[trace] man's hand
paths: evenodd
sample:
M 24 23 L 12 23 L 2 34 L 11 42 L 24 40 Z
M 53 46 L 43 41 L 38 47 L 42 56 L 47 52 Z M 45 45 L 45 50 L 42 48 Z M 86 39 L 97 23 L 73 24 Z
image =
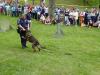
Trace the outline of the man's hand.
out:
M 26 31 L 26 29 L 21 26 L 22 25 L 19 25 L 19 29 L 20 27 L 22 31 Z
M 21 30 L 26 31 L 24 28 Z

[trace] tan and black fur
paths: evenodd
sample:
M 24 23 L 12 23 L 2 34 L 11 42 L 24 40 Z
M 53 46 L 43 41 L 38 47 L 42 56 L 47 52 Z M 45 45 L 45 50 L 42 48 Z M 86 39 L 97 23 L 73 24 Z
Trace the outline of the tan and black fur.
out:
M 32 42 L 32 49 L 33 47 L 35 53 L 36 49 L 37 48 L 40 52 L 41 48 L 43 48 L 40 44 L 38 40 L 32 35 L 31 31 L 27 30 L 26 32 L 26 36 L 27 42 L 28 40 L 31 44 Z

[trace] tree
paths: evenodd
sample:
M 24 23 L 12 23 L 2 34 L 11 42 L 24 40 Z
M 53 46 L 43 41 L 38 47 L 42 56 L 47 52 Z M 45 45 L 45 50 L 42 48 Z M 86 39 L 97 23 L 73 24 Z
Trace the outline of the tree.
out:
M 32 0 L 33 5 L 34 5 L 34 1 L 36 0 Z
M 15 5 L 17 9 L 18 7 L 18 0 L 15 0 Z
M 55 0 L 49 0 L 49 13 L 51 20 L 52 18 L 54 13 L 55 5 Z
M 49 0 L 49 13 L 51 20 L 54 16 L 55 6 L 55 0 Z M 57 30 L 55 34 L 55 37 L 59 38 L 59 37 L 63 36 L 63 31 L 61 29 L 61 23 L 59 23 L 61 22 L 57 23 Z M 56 15 L 58 16 L 58 20 L 60 20 L 60 15 Z
M 83 0 L 84 5 L 88 5 L 89 3 L 89 1 L 87 0 Z

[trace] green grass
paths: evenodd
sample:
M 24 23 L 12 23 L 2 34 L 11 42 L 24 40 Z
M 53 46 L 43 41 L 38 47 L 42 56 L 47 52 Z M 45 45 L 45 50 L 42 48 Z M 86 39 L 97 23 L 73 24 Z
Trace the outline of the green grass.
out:
M 40 42 L 42 44 L 47 48 L 40 51 L 42 52 L 38 52 L 34 53 L 32 51 L 31 45 L 29 42 L 28 45 L 29 48 L 25 49 L 21 49 L 20 40 L 19 36 L 16 31 L 16 20 L 17 18 L 6 17 L 4 16 L 0 16 L 0 19 L 4 18 L 8 19 L 10 23 L 14 26 L 15 29 L 2 33 L 0 33 L 0 75 L 99 75 L 100 73 L 100 33 L 100 29 L 94 28 L 87 28 L 73 27 L 75 26 L 70 27 L 62 26 L 62 28 L 64 32 L 64 36 L 61 38 L 55 38 L 54 35 L 56 31 L 56 26 L 47 26 L 40 23 L 34 20 L 32 23 L 32 25 L 31 30 L 33 34 Z M 73 55 L 69 55 L 70 52 Z
M 70 7 L 71 4 L 71 7 L 77 7 L 84 8 L 94 6 L 94 7 L 98 7 L 99 3 L 99 0 L 89 0 L 89 5 L 86 4 L 86 6 L 84 6 L 84 1 L 82 0 L 55 0 L 57 6 L 59 6 Z M 40 2 L 40 0 L 35 0 L 35 4 L 39 4 Z M 49 2 L 49 0 L 46 0 L 47 5 Z M 29 0 L 30 3 L 32 3 L 32 0 Z

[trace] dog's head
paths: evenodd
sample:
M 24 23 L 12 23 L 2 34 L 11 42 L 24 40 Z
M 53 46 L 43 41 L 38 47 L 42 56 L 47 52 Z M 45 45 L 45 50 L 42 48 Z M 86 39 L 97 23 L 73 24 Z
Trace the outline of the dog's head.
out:
M 32 37 L 32 34 L 30 30 L 27 30 L 26 32 L 26 36 L 28 39 L 31 35 Z

